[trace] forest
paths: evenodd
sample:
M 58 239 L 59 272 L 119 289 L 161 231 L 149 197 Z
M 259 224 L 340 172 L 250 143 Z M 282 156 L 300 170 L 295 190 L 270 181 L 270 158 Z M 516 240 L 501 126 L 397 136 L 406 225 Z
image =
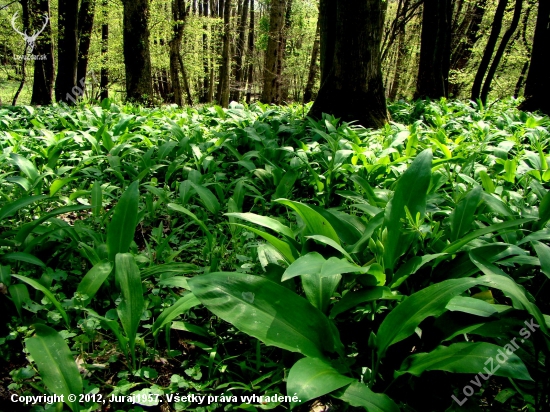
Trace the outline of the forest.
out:
M 0 313 L 0 411 L 284 411 L 311 412 L 550 411 L 550 79 L 546 66 L 550 35 L 550 0 L 0 0 Z

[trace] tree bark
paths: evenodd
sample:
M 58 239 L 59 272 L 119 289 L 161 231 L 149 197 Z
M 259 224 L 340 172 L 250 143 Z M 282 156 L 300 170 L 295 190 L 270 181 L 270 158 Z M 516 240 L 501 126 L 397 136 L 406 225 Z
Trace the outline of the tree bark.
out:
M 509 41 L 516 30 L 518 26 L 521 14 L 523 0 L 516 0 L 512 21 L 510 26 L 503 36 L 485 80 L 482 90 L 481 95 L 481 99 L 485 105 L 487 100 L 491 85 L 493 79 L 501 59 Z
M 502 27 L 502 23 L 508 0 L 499 0 L 499 2 L 494 16 L 492 29 L 481 61 L 473 83 L 471 95 L 471 99 L 475 101 L 476 99 L 480 98 L 481 94 L 482 83 L 492 58 L 493 53 Z
M 387 2 L 382 0 L 321 0 L 321 77 L 323 81 L 318 95 L 309 113 L 311 117 L 319 119 L 323 113 L 329 113 L 346 122 L 356 121 L 365 127 L 382 127 L 388 120 L 381 68 L 381 59 L 380 46 Z M 332 15 L 335 19 L 335 25 L 330 24 Z M 336 13 L 332 14 L 335 2 L 336 4 Z M 332 57 L 326 53 L 333 50 Z
M 550 41 L 550 2 L 546 0 L 539 0 L 539 5 L 533 45 L 531 61 L 525 87 L 525 100 L 520 106 L 520 110 L 533 111 L 539 110 L 545 114 L 550 115 L 550 99 L 547 98 L 550 94 L 550 79 L 548 75 L 547 52 Z
M 73 0 L 59 0 L 58 7 L 58 67 L 55 85 L 55 95 L 56 101 L 64 101 L 69 104 L 74 104 L 78 95 L 76 87 L 77 81 L 78 45 L 78 2 Z
M 34 65 L 34 74 L 33 89 L 31 99 L 31 105 L 48 105 L 52 104 L 53 85 L 55 77 L 54 54 L 51 25 L 51 21 L 48 21 L 47 25 L 38 38 L 35 46 L 36 54 L 40 56 L 44 56 L 45 60 L 35 60 Z M 50 9 L 49 0 L 35 0 L 32 9 L 32 19 L 36 28 L 39 29 L 43 26 L 44 20 L 44 16 L 50 16 Z
M 530 15 L 534 6 L 535 2 L 532 0 L 528 3 L 528 7 L 524 16 L 522 34 L 522 42 L 525 48 L 526 52 L 526 57 L 527 59 L 522 67 L 521 73 L 516 84 L 514 91 L 514 98 L 517 98 L 519 95 L 525 79 L 529 66 L 529 62 L 531 58 L 532 48 L 531 44 L 527 39 L 527 31 Z
M 313 100 L 313 90 L 319 67 L 318 62 L 319 57 L 320 41 L 319 37 L 320 35 L 320 20 L 318 19 L 317 23 L 315 40 L 313 46 L 309 69 L 308 78 L 304 92 L 303 101 L 305 104 Z
M 450 68 L 451 29 L 452 9 L 451 0 L 425 0 L 422 20 L 421 49 L 417 86 L 414 98 L 426 98 L 437 99 L 448 96 L 448 80 Z
M 244 71 L 243 62 L 243 58 L 246 45 L 245 40 L 246 28 L 248 20 L 249 0 L 243 0 L 242 13 L 240 18 L 238 30 L 237 51 L 235 61 L 236 65 L 235 72 L 235 89 L 232 95 L 231 100 L 239 102 L 240 98 L 240 94 L 244 87 L 243 76 Z
M 82 88 L 84 94 L 88 62 L 88 55 L 90 46 L 95 10 L 95 0 L 82 0 L 79 12 L 78 22 L 79 42 L 79 56 L 77 66 L 77 79 Z
M 102 0 L 103 14 L 103 20 L 101 28 L 101 49 L 102 63 L 100 79 L 100 100 L 107 99 L 109 95 L 108 90 L 109 79 L 108 64 L 108 44 L 109 36 L 108 13 L 108 0 Z
M 173 37 L 169 42 L 170 77 L 172 85 L 173 96 L 174 102 L 179 106 L 183 106 L 183 101 L 182 90 L 179 75 L 179 62 L 181 45 L 187 13 L 184 0 L 172 0 Z
M 230 30 L 231 4 L 231 0 L 225 0 L 224 5 L 224 29 L 223 38 L 222 61 L 220 67 L 220 78 L 218 87 L 217 100 L 220 105 L 226 109 L 229 105 L 229 97 L 230 65 L 231 65 L 230 58 Z
M 246 103 L 250 104 L 251 101 L 252 87 L 254 77 L 253 76 L 253 61 L 254 47 L 255 17 L 254 0 L 250 0 L 250 23 L 248 37 L 248 45 L 247 49 L 248 61 L 248 73 L 247 86 Z
M 207 32 L 208 26 L 205 19 L 203 26 L 203 34 L 202 38 L 203 46 L 203 69 L 204 69 L 202 89 L 202 94 L 198 100 L 202 103 L 211 103 L 210 94 L 210 76 L 209 59 L 210 61 L 209 52 L 209 44 Z M 209 4 L 208 0 L 203 0 L 202 15 L 204 17 L 208 17 L 209 13 Z
M 264 77 L 263 91 L 261 98 L 261 103 L 276 104 L 280 104 L 281 81 L 280 74 L 282 55 L 282 51 L 280 42 L 284 25 L 284 20 L 286 9 L 286 4 L 285 0 L 271 0 L 270 13 L 270 19 L 269 36 L 267 50 L 265 54 Z
M 398 53 L 396 65 L 396 69 L 388 97 L 389 101 L 393 101 L 396 99 L 399 89 L 401 85 L 401 79 L 402 73 L 405 69 L 405 60 L 407 51 L 406 38 L 406 32 L 404 27 L 399 35 L 398 44 Z
M 153 96 L 149 39 L 150 34 L 148 25 L 149 15 L 149 0 L 123 0 L 124 13 L 123 20 L 123 44 L 125 68 L 127 100 L 145 104 L 150 104 Z

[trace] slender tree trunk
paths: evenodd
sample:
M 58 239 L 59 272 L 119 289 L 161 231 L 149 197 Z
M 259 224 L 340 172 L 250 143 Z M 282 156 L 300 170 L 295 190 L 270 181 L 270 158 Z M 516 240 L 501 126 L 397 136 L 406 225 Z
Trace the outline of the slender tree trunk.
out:
M 102 0 L 103 16 L 103 20 L 101 28 L 101 49 L 102 63 L 100 81 L 100 100 L 107 99 L 109 95 L 108 90 L 109 79 L 108 64 L 108 44 L 109 36 L 108 13 L 108 0 Z
M 517 98 L 520 94 L 521 89 L 525 80 L 526 75 L 529 67 L 529 60 L 531 59 L 532 49 L 530 42 L 527 39 L 527 31 L 530 15 L 532 11 L 535 1 L 531 0 L 528 5 L 528 8 L 524 16 L 522 32 L 522 41 L 526 51 L 526 55 L 527 59 L 522 67 L 521 73 L 516 84 L 514 92 L 514 98 Z
M 405 69 L 405 62 L 407 50 L 406 39 L 406 33 L 405 28 L 399 33 L 398 46 L 398 55 L 396 65 L 395 73 L 390 90 L 388 98 L 391 102 L 395 100 L 399 91 L 401 84 L 401 79 L 402 73 Z
M 304 92 L 303 101 L 305 104 L 313 100 L 313 90 L 319 67 L 318 62 L 319 57 L 320 41 L 319 37 L 320 35 L 320 19 L 318 19 L 317 23 L 315 39 L 313 46 L 309 69 L 308 78 Z
M 79 55 L 77 67 L 77 79 L 82 88 L 82 93 L 84 93 L 88 62 L 88 55 L 90 46 L 95 10 L 95 0 L 82 0 L 79 12 L 78 22 L 79 40 Z
M 309 113 L 311 117 L 320 119 L 323 113 L 329 113 L 346 122 L 355 121 L 366 127 L 382 127 L 388 120 L 381 68 L 381 40 L 387 2 L 379 0 L 351 0 L 341 1 L 336 4 L 335 25 L 325 24 L 332 11 L 331 0 L 321 0 L 320 14 L 324 17 L 321 21 L 321 76 L 324 80 L 318 95 Z M 333 50 L 333 56 L 327 55 L 327 50 Z
M 64 101 L 69 104 L 74 103 L 78 95 L 76 87 L 77 81 L 78 45 L 78 2 L 73 0 L 59 0 L 58 5 L 58 67 L 55 85 L 55 95 L 56 101 Z
M 452 9 L 451 0 L 425 0 L 422 21 L 421 48 L 417 88 L 415 94 L 415 99 L 428 97 L 433 99 L 437 99 L 448 96 L 448 81 L 450 66 L 451 29 Z
M 481 95 L 481 99 L 485 105 L 491 86 L 491 84 L 499 64 L 502 57 L 509 41 L 516 30 L 518 26 L 521 14 L 523 0 L 516 0 L 512 21 L 510 26 L 504 35 L 498 48 L 490 68 L 487 74 L 482 90 Z
M 187 100 L 187 104 L 192 107 L 193 103 L 192 96 L 190 88 L 187 74 L 181 54 L 178 57 L 181 73 L 182 71 L 182 77 L 185 91 L 186 91 Z
M 251 99 L 253 79 L 253 65 L 254 43 L 255 21 L 255 15 L 254 0 L 250 0 L 250 22 L 248 38 L 248 45 L 247 49 L 248 61 L 248 73 L 247 86 L 246 103 L 250 105 Z
M 482 83 L 492 58 L 493 53 L 502 27 L 502 23 L 508 0 L 499 0 L 499 2 L 494 16 L 492 29 L 481 61 L 473 83 L 471 95 L 471 99 L 475 100 L 481 97 L 481 93 Z
M 153 95 L 152 84 L 149 39 L 150 34 L 148 25 L 149 15 L 149 0 L 123 0 L 124 11 L 123 24 L 123 43 L 126 80 L 126 84 L 127 100 L 145 104 L 150 104 Z
M 231 4 L 231 0 L 225 0 L 224 5 L 224 30 L 223 39 L 222 62 L 220 66 L 220 79 L 218 87 L 217 100 L 222 107 L 228 107 L 229 103 L 229 97 L 230 65 L 230 28 Z
M 520 106 L 520 110 L 533 111 L 539 110 L 545 114 L 550 115 L 550 100 L 548 97 L 550 94 L 550 78 L 548 75 L 548 46 L 550 43 L 550 2 L 546 0 L 539 0 L 539 5 L 533 45 L 531 61 L 525 87 L 525 100 Z
M 280 42 L 284 25 L 284 20 L 286 8 L 285 0 L 271 0 L 270 11 L 270 22 L 269 37 L 267 49 L 265 56 L 264 75 L 264 82 L 261 100 L 264 103 L 271 103 L 280 104 L 280 92 L 281 84 L 280 71 L 282 56 L 282 51 Z
M 171 79 L 174 101 L 178 106 L 183 106 L 183 102 L 182 91 L 180 83 L 179 72 L 178 66 L 179 66 L 180 51 L 184 28 L 185 21 L 187 17 L 187 14 L 184 0 L 172 0 L 172 7 L 173 31 L 173 36 L 169 43 L 169 47 L 170 53 L 169 57 L 170 63 L 170 79 Z
M 28 42 L 25 42 L 23 57 L 21 61 L 21 79 L 20 84 L 13 98 L 12 102 L 12 106 L 15 106 L 19 96 L 23 88 L 26 81 L 26 59 L 28 47 L 29 46 Z M 22 7 L 22 13 L 23 33 L 27 33 L 29 30 L 31 17 L 29 1 L 27 0 L 19 0 Z M 16 73 L 17 75 L 17 68 Z
M 282 103 L 288 99 L 289 82 L 285 81 L 285 77 L 283 75 L 284 67 L 286 60 L 287 37 L 291 27 L 292 21 L 291 19 L 292 15 L 292 10 L 293 0 L 287 0 L 286 10 L 285 15 L 285 21 L 283 29 L 280 34 L 280 39 L 279 44 L 281 57 L 278 62 L 277 75 L 280 80 L 280 92 L 279 103 Z
M 48 23 L 38 38 L 36 43 L 35 50 L 37 55 L 46 57 L 45 59 L 35 60 L 34 65 L 34 74 L 33 89 L 31 99 L 31 105 L 50 105 L 52 101 L 55 68 L 54 63 L 54 55 L 51 24 L 48 18 Z M 50 9 L 49 0 L 35 0 L 32 9 L 33 20 L 37 29 L 43 27 L 45 16 L 50 16 Z
M 244 87 L 243 77 L 244 71 L 243 57 L 244 55 L 246 44 L 245 40 L 246 28 L 248 22 L 249 0 L 243 0 L 242 11 L 239 23 L 238 31 L 238 35 L 235 71 L 235 89 L 232 95 L 231 100 L 239 102 L 240 98 L 240 94 Z
M 202 103 L 210 103 L 210 74 L 209 63 L 210 59 L 209 54 L 209 44 L 207 32 L 208 30 L 207 20 L 205 18 L 203 26 L 203 34 L 202 38 L 203 44 L 203 64 L 204 72 L 203 79 L 202 96 L 198 99 Z M 203 17 L 207 17 L 209 14 L 209 5 L 208 0 L 203 0 Z

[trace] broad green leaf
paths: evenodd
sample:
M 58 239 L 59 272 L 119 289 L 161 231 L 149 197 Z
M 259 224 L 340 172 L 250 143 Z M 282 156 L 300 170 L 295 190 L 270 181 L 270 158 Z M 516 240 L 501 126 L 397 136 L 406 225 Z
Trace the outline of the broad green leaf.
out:
M 484 317 L 489 317 L 499 312 L 494 306 L 482 300 L 470 297 L 458 296 L 454 296 L 449 302 L 446 307 L 447 310 L 452 311 L 457 311 L 474 315 Z
M 484 190 L 489 194 L 491 194 L 495 192 L 495 186 L 492 179 L 489 176 L 486 172 L 482 170 L 482 171 L 478 172 L 481 179 Z
M 29 302 L 31 300 L 26 285 L 22 284 L 16 284 L 9 286 L 8 290 L 14 304 L 20 317 L 22 316 L 21 310 L 25 302 Z
M 90 302 L 109 275 L 112 271 L 113 267 L 112 263 L 104 260 L 94 265 L 81 280 L 77 288 L 77 292 L 88 296 L 86 304 Z
M 61 189 L 69 183 L 77 178 L 73 178 L 69 177 L 69 178 L 58 179 L 54 180 L 50 186 L 49 191 L 50 196 L 52 197 Z
M 332 240 L 340 246 L 340 241 L 338 236 L 334 229 L 326 219 L 306 204 L 301 203 L 284 199 L 279 199 L 274 201 L 285 205 L 293 209 L 304 222 L 306 226 L 306 231 L 305 235 L 322 235 Z
M 386 269 L 393 270 L 396 261 L 399 256 L 401 247 L 400 243 L 402 227 L 401 219 L 406 217 L 405 207 L 407 207 L 413 217 L 416 217 L 417 213 L 424 217 L 426 205 L 426 196 L 431 178 L 432 153 L 430 149 L 426 149 L 417 156 L 411 165 L 399 179 L 397 183 L 393 198 L 386 207 L 384 222 L 387 229 L 387 237 L 384 243 L 385 250 L 384 259 Z
M 50 290 L 37 281 L 24 276 L 18 275 L 12 275 L 12 277 L 16 278 L 31 286 L 37 290 L 43 293 L 49 299 L 59 312 L 62 317 L 67 325 L 67 326 L 71 323 L 67 314 L 64 310 L 62 306 L 57 299 L 53 295 Z
M 191 185 L 199 195 L 200 198 L 205 206 L 211 213 L 216 214 L 220 211 L 220 205 L 215 195 L 207 188 L 201 185 L 196 184 L 192 182 L 190 182 Z
M 112 219 L 107 229 L 107 245 L 109 253 L 109 259 L 113 261 L 118 253 L 125 253 L 129 250 L 130 245 L 134 238 L 135 230 L 138 220 L 139 190 L 139 181 L 134 181 L 122 195 L 115 207 Z
M 300 402 L 293 402 L 289 405 L 291 410 L 300 404 L 319 397 L 334 391 L 355 381 L 355 379 L 342 375 L 330 365 L 319 359 L 309 358 L 306 357 L 300 360 L 293 365 L 288 374 L 287 383 L 287 392 L 289 396 L 297 396 Z
M 280 181 L 273 196 L 273 199 L 286 198 L 291 191 L 293 186 L 297 179 L 299 175 L 298 171 L 294 169 L 290 169 L 285 173 L 283 177 Z
M 162 160 L 163 159 L 171 153 L 173 149 L 177 146 L 178 143 L 174 141 L 168 141 L 160 146 L 158 152 L 158 158 Z
M 48 196 L 44 195 L 40 195 L 38 196 L 30 196 L 24 197 L 13 202 L 10 202 L 0 209 L 0 221 L 12 215 L 19 210 L 35 202 L 48 198 Z
M 357 243 L 350 247 L 349 253 L 358 253 L 363 251 L 367 246 L 368 242 L 371 238 L 375 230 L 383 224 L 385 212 L 380 212 L 372 218 L 369 221 L 361 237 L 357 242 Z
M 11 268 L 9 265 L 5 266 L 0 265 L 0 283 L 4 284 L 5 286 L 9 286 L 11 283 Z
M 157 284 L 161 286 L 176 287 L 182 288 L 188 290 L 189 290 L 188 283 L 187 285 L 187 280 L 188 278 L 181 276 L 176 276 L 161 280 Z
M 272 235 L 268 233 L 255 228 L 240 224 L 236 223 L 232 224 L 236 226 L 242 227 L 262 237 L 278 250 L 285 258 L 290 263 L 294 262 L 298 258 L 299 254 L 295 248 L 290 241 L 286 241 L 279 239 Z
M 281 280 L 281 281 L 285 281 L 294 277 L 309 274 L 318 274 L 325 277 L 331 276 L 344 273 L 366 273 L 369 269 L 349 263 L 346 259 L 339 259 L 335 257 L 332 257 L 327 260 L 323 256 L 316 252 L 311 252 L 294 261 L 285 271 Z
M 124 254 L 118 253 L 115 258 L 115 279 L 121 291 L 122 299 L 117 308 L 117 311 L 128 340 L 129 348 L 134 364 L 135 362 L 135 341 L 140 320 L 145 307 L 140 273 L 133 256 L 130 254 Z
M 118 322 L 114 320 L 103 317 L 99 315 L 94 311 L 88 308 L 83 308 L 89 315 L 99 320 L 103 327 L 111 330 L 119 342 L 120 348 L 127 357 L 128 355 L 128 339 L 123 335 Z
M 72 411 L 80 411 L 80 406 L 78 400 L 78 396 L 83 393 L 83 386 L 81 377 L 74 359 L 68 346 L 60 334 L 53 329 L 43 324 L 34 324 L 35 334 L 33 337 L 25 339 L 25 343 L 26 347 L 36 364 L 43 383 L 50 392 L 57 395 L 63 395 L 65 401 Z M 68 399 L 71 394 L 76 395 L 77 400 L 72 402 Z
M 312 239 L 316 241 L 332 247 L 337 250 L 341 253 L 351 261 L 353 261 L 352 257 L 349 254 L 340 244 L 341 243 L 337 242 L 330 238 L 323 235 L 311 235 L 309 236 L 304 236 L 308 239 Z
M 170 203 L 166 206 L 170 209 L 178 212 L 183 213 L 192 218 L 201 228 L 207 238 L 208 246 L 210 251 L 212 251 L 214 238 L 210 231 L 208 229 L 204 222 L 198 218 L 195 214 L 190 211 L 182 206 L 172 203 Z
M 268 217 L 255 214 L 251 213 L 225 213 L 225 216 L 233 217 L 247 221 L 273 230 L 291 239 L 294 239 L 294 235 L 292 231 L 289 227 L 284 225 L 279 221 L 273 218 Z
M 328 319 L 317 309 L 307 301 L 285 287 L 263 277 L 238 273 L 227 273 L 223 272 L 197 276 L 187 281 L 194 294 L 208 309 L 240 330 L 271 346 L 275 346 L 310 357 L 324 358 L 324 351 L 332 352 L 339 351 L 342 345 L 336 335 L 326 333 L 332 328 Z
M 506 204 L 496 197 L 487 193 L 483 193 L 482 196 L 483 200 L 487 205 L 490 210 L 504 217 L 511 217 L 515 214 L 511 210 Z
M 543 227 L 545 223 L 549 220 L 550 220 L 550 191 L 546 193 L 546 194 L 541 201 L 539 207 L 539 227 Z M 0 213 L 0 220 L 1 218 L 1 211 Z
M 550 278 L 550 247 L 538 241 L 531 242 L 532 243 L 536 253 L 539 258 L 541 270 L 546 276 Z
M 306 274 L 302 276 L 302 286 L 309 302 L 323 313 L 326 313 L 331 299 L 342 277 L 340 274 L 336 275 L 324 276 L 320 274 Z
M 358 382 L 354 382 L 341 393 L 337 394 L 336 397 L 341 400 L 348 403 L 352 406 L 365 408 L 369 412 L 399 412 L 400 409 L 392 399 L 383 393 L 375 393 L 365 385 Z
M 154 323 L 151 329 L 153 334 L 153 335 L 157 335 L 158 331 L 162 329 L 166 324 L 170 323 L 173 319 L 182 314 L 186 312 L 193 307 L 197 306 L 201 303 L 195 296 L 193 293 L 188 293 L 176 301 L 171 307 L 164 309 L 164 310 Z
M 398 269 L 395 274 L 392 282 L 389 286 L 393 289 L 397 288 L 410 276 L 414 274 L 423 266 L 433 260 L 439 257 L 447 255 L 444 253 L 439 253 L 437 254 L 432 254 L 421 256 L 417 256 L 412 258 L 402 265 Z
M 20 252 L 12 252 L 14 253 L 9 253 L 2 256 L 3 260 L 4 259 L 19 261 L 28 263 L 45 268 L 46 264 L 36 257 L 28 253 Z
M 414 354 L 405 359 L 399 371 L 395 371 L 395 377 L 408 373 L 419 377 L 424 371 L 438 370 L 456 373 L 478 374 L 472 383 L 477 382 L 483 383 L 485 379 L 479 380 L 480 373 L 487 377 L 491 375 L 507 377 L 516 379 L 533 381 L 528 371 L 522 360 L 514 353 L 518 348 L 509 342 L 504 348 L 497 345 L 485 342 L 461 342 L 447 346 L 440 346 L 431 352 Z M 493 359 L 492 363 L 487 361 Z
M 92 212 L 93 216 L 97 217 L 100 215 L 102 208 L 102 203 L 103 197 L 101 184 L 97 181 L 94 184 L 92 188 L 91 195 L 91 200 Z
M 27 176 L 31 183 L 35 182 L 39 175 L 39 173 L 35 165 L 31 161 L 24 157 L 16 153 L 10 153 L 10 157 L 23 173 Z
M 355 291 L 350 291 L 343 296 L 332 308 L 330 314 L 330 318 L 334 318 L 339 314 L 356 307 L 361 304 L 382 299 L 394 300 L 401 298 L 397 295 L 394 295 L 389 288 L 381 286 L 375 286 L 373 287 L 367 288 Z
M 459 202 L 451 215 L 451 233 L 450 240 L 452 242 L 462 237 L 465 233 L 469 231 L 474 220 L 477 206 L 480 201 L 482 192 L 480 186 L 476 186 Z
M 208 337 L 209 337 L 209 335 L 206 329 L 206 328 L 185 322 L 177 321 L 173 321 L 170 327 L 172 329 L 184 331 L 196 334 L 201 336 Z

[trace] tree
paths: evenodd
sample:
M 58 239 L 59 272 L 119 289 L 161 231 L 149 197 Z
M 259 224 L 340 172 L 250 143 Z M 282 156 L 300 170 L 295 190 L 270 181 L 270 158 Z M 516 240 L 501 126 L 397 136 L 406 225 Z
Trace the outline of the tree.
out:
M 263 92 L 261 98 L 262 103 L 270 103 L 281 104 L 281 80 L 280 71 L 282 64 L 282 49 L 280 44 L 282 33 L 284 28 L 286 11 L 286 0 L 271 0 L 270 11 L 270 20 L 268 44 L 265 56 Z
M 356 121 L 366 127 L 382 127 L 388 120 L 381 68 L 380 46 L 387 2 L 383 0 L 320 0 L 321 50 L 321 87 L 309 114 L 312 118 L 321 118 L 323 112 L 332 114 L 344 121 Z
M 55 97 L 56 101 L 64 101 L 69 104 L 74 103 L 75 99 L 78 95 L 78 90 L 76 89 L 77 81 L 78 45 L 78 2 L 73 0 L 59 0 L 58 5 L 58 55 L 57 74 L 55 84 Z
M 425 0 L 422 19 L 421 48 L 417 86 L 415 94 L 415 98 L 424 98 L 428 97 L 434 99 L 448 96 L 448 81 L 450 65 L 451 31 L 452 9 L 451 0 Z
M 79 45 L 77 69 L 77 78 L 79 82 L 83 79 L 85 80 L 87 75 L 88 56 L 91 40 L 91 34 L 93 26 L 95 7 L 95 0 L 82 0 L 79 12 L 78 21 Z
M 249 0 L 243 0 L 241 13 L 239 17 L 238 32 L 235 62 L 235 90 L 233 91 L 231 99 L 239 102 L 241 90 L 243 89 L 243 78 L 244 70 L 243 59 L 246 43 L 245 35 L 247 23 L 249 6 Z
M 100 98 L 104 99 L 108 98 L 109 71 L 107 66 L 108 60 L 108 45 L 109 35 L 108 12 L 108 0 L 102 0 L 103 16 L 103 20 L 101 28 L 101 50 L 102 62 L 100 78 Z
M 55 77 L 54 54 L 50 17 L 50 9 L 49 0 L 34 0 L 31 7 L 32 19 L 35 25 L 43 25 L 45 16 L 49 16 L 44 29 L 38 38 L 36 43 L 35 50 L 37 55 L 46 57 L 43 59 L 35 60 L 34 65 L 34 76 L 31 100 L 31 105 L 48 105 L 52 103 L 53 86 Z
M 172 89 L 175 103 L 181 107 L 183 104 L 183 94 L 179 77 L 180 52 L 181 44 L 183 36 L 185 21 L 187 17 L 187 11 L 184 0 L 172 0 L 173 35 L 173 36 L 169 43 L 170 55 L 170 77 L 172 85 Z M 192 106 L 192 101 L 189 90 L 188 85 L 185 84 L 187 93 L 187 103 Z M 187 84 L 187 79 L 185 75 L 184 67 L 182 67 L 185 81 Z
M 320 33 L 320 22 L 318 18 L 316 29 L 315 41 L 313 46 L 309 69 L 307 82 L 303 97 L 303 102 L 307 103 L 313 100 L 313 88 L 317 77 L 318 67 L 319 69 L 318 62 L 320 45 L 320 41 L 319 37 Z
M 222 56 L 222 61 L 220 67 L 220 76 L 217 93 L 217 102 L 223 107 L 228 107 L 229 103 L 229 92 L 230 70 L 231 63 L 230 58 L 230 28 L 231 6 L 232 8 L 231 0 L 225 0 L 223 12 L 224 20 L 224 27 L 222 45 L 223 43 Z
M 133 101 L 141 103 L 150 104 L 153 95 L 151 71 L 151 63 L 149 41 L 149 30 L 148 26 L 149 14 L 149 0 L 123 0 L 123 50 L 125 67 L 127 99 Z
M 247 87 L 246 102 L 248 105 L 251 101 L 252 85 L 254 77 L 253 72 L 254 67 L 253 62 L 254 45 L 255 21 L 255 17 L 254 0 L 250 0 L 250 21 L 248 37 L 247 54 L 249 63 L 248 64 L 247 74 L 248 76 L 247 83 L 248 83 Z
M 546 0 L 539 0 L 539 4 L 531 60 L 528 74 L 525 86 L 525 101 L 520 105 L 520 109 L 531 111 L 539 110 L 545 114 L 550 115 L 550 102 L 548 98 L 550 94 L 550 79 L 548 75 L 547 54 L 547 49 L 550 42 L 550 2 Z

